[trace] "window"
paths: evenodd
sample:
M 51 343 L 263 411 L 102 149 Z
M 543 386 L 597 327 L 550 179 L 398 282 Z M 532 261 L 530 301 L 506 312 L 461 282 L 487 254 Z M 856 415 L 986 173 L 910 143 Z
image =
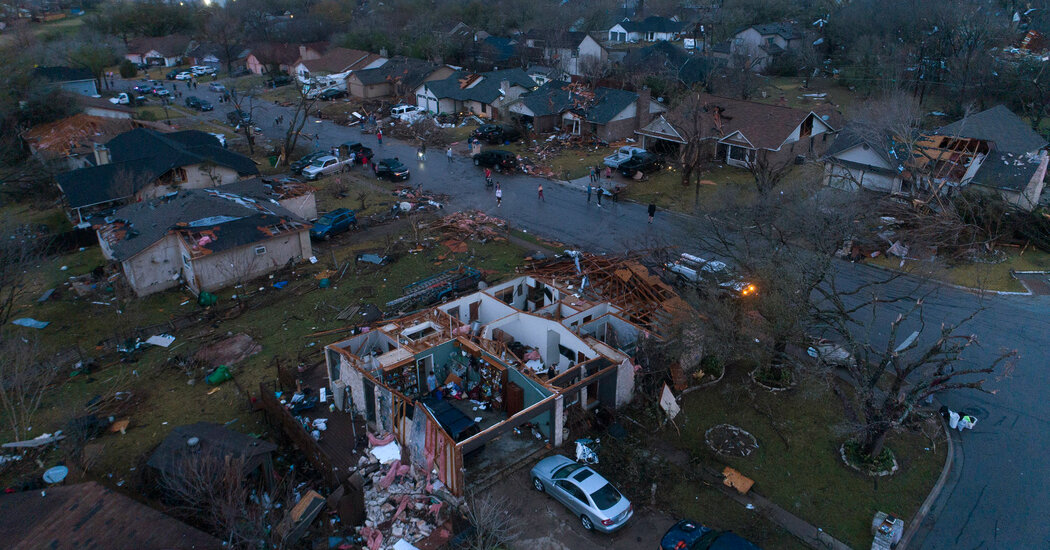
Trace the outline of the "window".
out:
M 254 248 L 255 255 L 262 255 L 266 253 L 267 251 L 265 246 L 258 246 Z
M 731 160 L 743 162 L 747 162 L 748 158 L 748 152 L 746 148 L 734 146 L 729 146 L 729 156 Z
M 595 492 L 591 494 L 591 499 L 592 498 L 596 507 L 600 510 L 608 510 L 618 503 L 622 497 L 616 489 L 612 485 L 608 483 Z
M 572 58 L 578 58 L 580 53 L 580 52 L 579 48 L 574 48 L 571 55 Z
M 565 480 L 558 480 L 556 485 L 570 495 L 582 503 L 587 503 L 587 499 L 582 490 L 575 485 Z
M 185 268 L 190 268 L 190 259 L 188 256 L 184 255 L 183 254 L 182 259 Z

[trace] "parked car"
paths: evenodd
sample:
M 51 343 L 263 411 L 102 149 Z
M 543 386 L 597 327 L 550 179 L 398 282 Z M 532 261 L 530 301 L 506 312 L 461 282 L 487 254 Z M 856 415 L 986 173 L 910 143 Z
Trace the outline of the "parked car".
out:
M 151 84 L 141 84 L 140 85 L 136 85 L 133 89 L 134 92 L 141 94 L 152 93 L 154 88 Z
M 662 164 L 657 156 L 647 152 L 642 152 L 633 156 L 629 159 L 619 165 L 618 170 L 622 175 L 629 178 L 634 177 L 637 172 L 648 173 L 658 171 L 662 166 Z
M 289 168 L 295 174 L 301 174 L 304 168 L 311 164 L 315 160 L 324 156 L 330 155 L 330 152 L 326 151 L 315 151 L 304 156 L 298 160 L 290 163 Z
M 355 156 L 355 163 L 361 165 L 363 158 L 373 158 L 373 150 L 358 142 L 346 142 L 339 146 L 340 155 L 349 156 L 352 152 Z
M 580 519 L 582 526 L 588 530 L 597 530 L 610 533 L 624 526 L 633 514 L 633 506 L 628 499 L 621 495 L 606 479 L 589 467 L 578 463 L 562 455 L 555 455 L 543 459 L 532 468 L 531 473 L 533 487 L 540 492 L 545 492 L 563 504 Z
M 235 110 L 227 113 L 227 119 L 230 123 L 234 125 L 247 124 L 251 124 L 251 118 L 250 114 L 241 110 Z
M 212 82 L 208 84 L 208 89 L 213 92 L 220 93 L 220 94 L 226 92 L 226 87 L 218 82 Z
M 384 179 L 391 181 L 401 181 L 408 180 L 410 176 L 410 172 L 408 168 L 400 162 L 398 158 L 387 158 L 379 161 L 376 165 L 376 169 L 375 173 L 377 178 Z
M 158 97 L 165 98 L 171 96 L 171 92 L 165 88 L 153 88 L 152 93 Z
M 695 285 L 699 291 L 714 292 L 735 297 L 744 297 L 756 294 L 758 290 L 757 286 L 743 278 L 725 263 L 717 260 L 708 260 L 691 254 L 683 253 L 676 261 L 665 263 L 665 271 L 680 282 Z
M 517 166 L 517 159 L 515 154 L 507 150 L 490 149 L 477 154 L 473 156 L 473 161 L 476 166 L 494 167 L 497 172 L 514 170 Z
M 620 165 L 629 160 L 637 154 L 646 153 L 646 150 L 642 148 L 634 146 L 621 146 L 614 154 L 607 156 L 603 159 L 603 164 L 612 168 L 616 169 L 620 167 Z
M 166 75 L 166 79 L 169 80 L 175 80 L 177 75 L 182 71 L 180 71 L 176 69 L 169 71 Z
M 349 167 L 350 158 L 339 158 L 330 154 L 318 158 L 302 169 L 301 173 L 307 180 L 314 180 L 323 175 L 330 174 Z
M 203 112 L 212 111 L 214 108 L 210 102 L 206 100 L 200 100 L 198 109 Z
M 660 540 L 660 550 L 761 550 L 759 547 L 731 532 L 715 530 L 688 520 L 681 520 L 671 527 Z
M 185 98 L 185 105 L 190 108 L 199 109 L 201 101 L 198 97 L 194 96 L 189 96 Z
M 310 237 L 318 239 L 327 239 L 334 235 L 345 232 L 356 226 L 357 222 L 355 213 L 352 209 L 340 208 L 327 213 L 314 222 L 310 230 Z
M 323 91 L 318 95 L 318 99 L 326 101 L 342 98 L 347 96 L 347 91 L 336 88 L 330 88 Z
M 399 104 L 392 107 L 390 112 L 392 118 L 405 120 L 406 118 L 410 119 L 418 115 L 420 111 L 419 107 L 414 105 Z
M 279 74 L 274 76 L 267 80 L 266 85 L 273 88 L 284 86 L 288 85 L 292 83 L 292 79 L 289 75 Z
M 131 98 L 128 94 L 124 92 L 120 92 L 114 97 L 107 99 L 110 103 L 118 105 L 129 105 L 131 102 Z
M 210 66 L 193 66 L 190 70 L 193 75 L 198 76 L 209 75 L 214 74 L 217 72 L 215 68 Z
M 191 80 L 194 76 L 191 72 L 187 71 L 183 71 L 176 74 L 174 79 L 182 81 Z
M 513 127 L 504 126 L 497 124 L 483 124 L 473 132 L 472 136 L 492 144 L 499 144 L 516 141 L 521 138 L 521 132 Z

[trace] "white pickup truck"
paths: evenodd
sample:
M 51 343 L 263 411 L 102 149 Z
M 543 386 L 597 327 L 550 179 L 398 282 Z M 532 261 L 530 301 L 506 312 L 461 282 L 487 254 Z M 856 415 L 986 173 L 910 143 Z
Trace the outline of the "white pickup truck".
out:
M 344 169 L 349 169 L 351 161 L 350 157 L 340 158 L 331 155 L 327 155 L 316 159 L 302 170 L 302 175 L 309 180 L 315 180 L 321 176 L 337 172 Z
M 633 146 L 622 146 L 617 151 L 617 152 L 604 158 L 603 164 L 617 170 L 620 165 L 629 160 L 636 155 L 640 153 L 646 153 L 646 150 L 642 148 Z

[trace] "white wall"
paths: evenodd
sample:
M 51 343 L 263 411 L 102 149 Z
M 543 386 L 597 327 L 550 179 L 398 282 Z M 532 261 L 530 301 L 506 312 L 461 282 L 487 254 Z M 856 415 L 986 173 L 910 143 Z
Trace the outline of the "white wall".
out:
M 179 285 L 178 275 L 182 272 L 182 262 L 176 236 L 169 234 L 159 241 L 136 255 L 123 261 L 122 266 L 126 278 L 139 297 L 144 296 Z
M 810 137 L 822 134 L 831 130 L 831 128 L 820 118 L 813 114 L 808 115 L 813 118 L 813 122 L 812 129 L 809 137 Z M 784 142 L 785 144 L 800 141 L 802 123 L 800 123 L 792 132 Z
M 584 341 L 558 322 L 526 313 L 519 313 L 488 324 L 483 331 L 483 337 L 491 339 L 494 328 L 498 329 L 510 335 L 517 341 L 528 347 L 537 348 L 540 352 L 545 365 L 558 364 L 558 372 L 564 371 L 568 366 L 568 362 L 557 357 L 550 356 L 548 348 L 548 331 L 552 331 L 558 334 L 560 345 L 572 350 L 576 354 L 582 353 L 588 359 L 597 357 L 597 353 L 592 350 Z M 575 360 L 576 356 L 568 359 Z

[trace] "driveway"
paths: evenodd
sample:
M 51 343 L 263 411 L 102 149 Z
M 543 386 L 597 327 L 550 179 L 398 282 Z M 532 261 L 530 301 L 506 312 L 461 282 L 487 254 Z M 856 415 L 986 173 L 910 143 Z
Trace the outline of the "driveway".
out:
M 963 434 L 960 463 L 955 467 L 957 483 L 946 488 L 911 547 L 916 548 L 1050 548 L 1050 522 L 1040 520 L 1050 516 L 1050 498 L 1045 497 L 1050 481 L 1050 462 L 1044 455 L 1050 444 L 1050 371 L 1040 360 L 1050 345 L 1050 296 L 982 296 L 949 287 L 937 287 L 925 300 L 925 321 L 928 329 L 942 322 L 955 323 L 979 308 L 985 309 L 965 329 L 978 337 L 981 346 L 968 351 L 960 366 L 987 365 L 1004 349 L 1017 349 L 1022 357 L 1010 373 L 988 377 L 987 389 L 997 392 L 993 395 L 961 390 L 939 396 L 951 408 L 977 411 L 980 421 L 975 430 Z M 619 252 L 661 244 L 689 245 L 696 225 L 690 217 L 659 212 L 653 225 L 647 224 L 645 205 L 607 202 L 600 208 L 579 189 L 520 174 L 497 176 L 504 186 L 503 208 L 497 208 L 491 191 L 485 189 L 480 171 L 465 156 L 465 144 L 457 145 L 455 162 L 448 164 L 441 151 L 431 151 L 428 162 L 415 160 L 415 147 L 387 138 L 381 147 L 373 135 L 311 118 L 303 133 L 320 134 L 319 145 L 325 148 L 349 140 L 359 140 L 376 150 L 377 157 L 399 156 L 413 171 L 411 182 L 451 196 L 447 207 L 454 210 L 477 208 L 501 217 L 517 227 L 592 252 Z M 611 538 L 582 533 L 562 507 L 546 499 L 538 500 L 523 481 L 514 478 L 507 483 L 521 483 L 521 503 L 528 513 L 562 520 L 550 522 L 568 537 L 581 537 L 565 548 L 612 544 L 611 548 L 637 548 L 657 539 L 657 526 L 649 533 L 635 532 L 632 527 Z M 884 276 L 881 271 L 859 264 L 842 263 L 836 268 L 844 288 Z M 271 124 L 280 113 L 290 117 L 290 109 L 271 104 L 257 107 L 256 117 L 268 138 L 281 138 L 284 130 Z M 885 341 L 888 322 L 909 304 L 884 305 L 870 335 L 874 342 Z M 913 294 L 915 281 L 903 276 L 882 289 L 887 296 Z M 203 86 L 189 93 L 213 101 L 217 110 L 203 117 L 222 120 L 232 106 L 217 104 L 215 95 Z M 539 201 L 535 190 L 544 183 L 546 202 Z M 904 326 L 903 335 L 914 329 Z

